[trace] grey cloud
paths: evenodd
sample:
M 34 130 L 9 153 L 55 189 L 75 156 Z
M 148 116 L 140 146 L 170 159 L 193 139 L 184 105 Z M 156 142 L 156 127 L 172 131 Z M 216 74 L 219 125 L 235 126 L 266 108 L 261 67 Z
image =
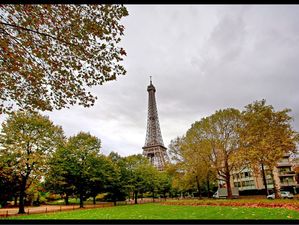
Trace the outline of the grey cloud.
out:
M 287 6 L 229 5 L 225 6 L 199 5 L 168 5 L 128 5 L 129 16 L 123 20 L 126 30 L 121 45 L 125 48 L 128 55 L 123 62 L 127 70 L 127 75 L 105 84 L 92 90 L 99 98 L 94 107 L 90 108 L 74 107 L 52 113 L 48 113 L 55 123 L 62 125 L 68 135 L 73 135 L 81 130 L 88 131 L 102 139 L 103 151 L 106 154 L 113 150 L 123 155 L 141 153 L 145 138 L 147 113 L 147 93 L 146 89 L 149 82 L 149 75 L 153 75 L 153 82 L 157 90 L 156 94 L 162 135 L 166 147 L 175 136 L 183 135 L 193 122 L 213 113 L 218 109 L 232 107 L 242 109 L 246 105 L 256 100 L 260 100 L 264 98 L 278 110 L 285 108 L 291 108 L 295 129 L 299 130 L 298 88 L 299 78 L 298 72 L 299 68 L 298 60 L 299 56 L 299 6 Z

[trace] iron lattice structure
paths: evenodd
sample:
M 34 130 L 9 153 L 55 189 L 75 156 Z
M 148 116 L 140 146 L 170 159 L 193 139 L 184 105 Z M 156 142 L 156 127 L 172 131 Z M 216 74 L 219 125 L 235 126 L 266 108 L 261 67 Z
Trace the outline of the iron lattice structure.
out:
M 166 161 L 169 161 L 168 156 L 166 151 L 167 149 L 164 145 L 161 133 L 158 116 L 157 108 L 156 104 L 155 95 L 156 90 L 150 79 L 150 84 L 147 88 L 148 94 L 148 109 L 147 126 L 147 130 L 145 144 L 143 148 L 143 155 L 144 155 L 149 158 L 151 163 L 160 171 L 164 170 L 165 165 Z

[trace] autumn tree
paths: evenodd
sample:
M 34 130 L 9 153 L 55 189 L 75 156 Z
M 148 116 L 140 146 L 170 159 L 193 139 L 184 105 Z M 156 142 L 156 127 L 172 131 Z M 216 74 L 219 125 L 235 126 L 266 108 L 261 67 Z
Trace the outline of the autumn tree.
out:
M 10 175 L 14 177 L 19 187 L 19 214 L 24 213 L 24 205 L 25 191 L 35 179 L 40 179 L 47 169 L 47 161 L 51 154 L 62 142 L 64 138 L 62 128 L 53 124 L 48 118 L 37 113 L 17 112 L 10 115 L 2 124 L 2 128 L 0 136 L 0 159 L 3 171 L 11 171 Z
M 198 138 L 196 129 L 192 127 L 192 128 L 188 130 L 185 136 L 181 137 L 177 137 L 176 139 L 172 140 L 169 146 L 169 151 L 172 157 L 172 159 L 176 161 L 176 165 L 178 169 L 182 171 L 184 175 L 182 180 L 185 184 L 185 188 L 189 186 L 196 186 L 198 193 L 200 199 L 203 188 L 205 184 L 207 188 L 208 197 L 210 197 L 210 184 L 211 180 L 215 179 L 215 171 L 210 160 L 210 156 L 211 152 L 209 148 L 205 148 L 202 144 L 203 140 Z
M 238 130 L 241 125 L 242 127 L 242 119 L 241 114 L 238 109 L 228 108 L 229 109 L 219 110 L 212 115 L 194 123 L 187 133 L 191 139 L 186 143 L 189 143 L 189 148 L 198 153 L 195 155 L 201 156 L 202 159 L 210 159 L 206 162 L 211 164 L 211 168 L 217 172 L 217 179 L 225 182 L 228 194 L 228 198 L 232 198 L 232 193 L 230 181 L 231 177 L 231 172 L 239 169 L 244 161 L 239 160 L 240 150 L 240 140 Z M 194 155 L 194 160 L 198 159 Z
M 182 183 L 178 182 L 180 175 L 180 171 L 177 166 L 177 165 L 173 163 L 169 163 L 165 168 L 165 172 L 167 175 L 169 179 L 170 184 L 170 189 L 168 190 L 169 194 L 169 197 L 176 197 L 181 191 L 181 184 Z M 169 147 L 168 150 L 169 152 Z
M 298 143 L 298 133 L 294 131 L 291 125 L 292 117 L 288 115 L 291 109 L 286 109 L 279 111 L 275 111 L 272 105 L 267 105 L 265 100 L 261 100 L 245 106 L 245 110 L 242 112 L 245 123 L 240 133 L 244 149 L 243 150 L 243 156 L 251 166 L 252 169 L 261 169 L 266 192 L 268 192 L 265 170 L 266 167 L 271 173 L 276 198 L 279 198 L 279 190 L 274 176 L 273 171 L 279 160 L 287 153 L 294 152 L 296 149 L 296 143 Z
M 180 137 L 176 137 L 176 138 L 171 140 L 169 145 L 168 148 L 168 153 L 172 162 L 175 164 L 179 163 L 183 163 L 185 159 L 183 155 L 182 146 L 184 142 L 184 136 Z
M 10 111 L 14 108 L 33 110 L 48 110 L 59 109 L 77 104 L 87 107 L 94 105 L 96 98 L 89 90 L 91 86 L 100 85 L 111 80 L 115 80 L 118 75 L 125 75 L 126 72 L 121 62 L 126 54 L 125 50 L 118 45 L 124 32 L 124 26 L 120 24 L 120 20 L 129 14 L 125 6 L 121 5 L 90 5 L 36 4 L 32 5 L 28 4 L 2 4 L 0 9 L 0 114 Z
M 183 147 L 185 141 L 185 137 L 183 136 L 181 137 L 175 137 L 177 138 L 171 140 L 169 145 L 168 147 L 168 151 L 170 158 L 173 163 L 172 164 L 167 166 L 166 170 L 168 174 L 172 177 L 172 185 L 171 183 L 173 190 L 174 190 L 182 195 L 185 191 L 192 189 L 194 185 L 194 179 L 191 179 L 195 176 L 190 177 L 190 172 L 193 169 L 189 167 L 189 163 L 186 159 L 185 154 Z
M 199 193 L 199 197 L 201 197 L 201 186 L 206 185 L 207 192 L 209 198 L 210 196 L 210 183 L 215 180 L 216 176 L 216 168 L 213 164 L 211 160 L 213 158 L 211 154 L 211 149 L 206 146 L 206 140 L 198 138 L 198 130 L 193 126 L 187 131 L 182 147 L 184 155 L 189 166 L 189 173 L 193 173 L 193 177 L 195 176 L 196 185 Z

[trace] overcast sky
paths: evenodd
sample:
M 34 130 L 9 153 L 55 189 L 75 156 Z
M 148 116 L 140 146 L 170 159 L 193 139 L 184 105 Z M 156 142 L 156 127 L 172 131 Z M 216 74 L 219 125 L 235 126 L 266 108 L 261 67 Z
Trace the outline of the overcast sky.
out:
M 99 97 L 94 107 L 90 108 L 85 108 L 77 106 L 54 112 L 46 113 L 55 123 L 62 126 L 67 136 L 74 135 L 81 131 L 89 132 L 102 140 L 102 152 L 106 154 L 114 150 L 123 156 L 141 153 L 145 141 L 146 131 L 148 95 L 146 89 L 149 82 L 149 76 L 153 76 L 153 83 L 156 88 L 156 98 L 161 130 L 165 146 L 169 145 L 171 139 L 184 134 L 194 122 L 212 114 L 217 110 L 232 107 L 242 110 L 244 106 L 256 100 L 266 99 L 267 103 L 273 105 L 276 110 L 287 108 L 293 109 L 291 114 L 294 118 L 293 126 L 298 132 L 299 128 L 299 110 L 298 106 L 299 92 L 299 5 L 294 5 L 215 5 L 126 5 L 130 15 L 123 19 L 122 23 L 126 29 L 121 45 L 127 52 L 127 56 L 123 62 L 128 74 L 91 90 Z

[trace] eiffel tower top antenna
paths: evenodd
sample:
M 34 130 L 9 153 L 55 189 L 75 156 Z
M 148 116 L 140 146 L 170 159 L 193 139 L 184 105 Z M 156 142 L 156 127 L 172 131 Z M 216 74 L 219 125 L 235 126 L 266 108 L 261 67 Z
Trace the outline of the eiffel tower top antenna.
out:
M 150 76 L 150 83 L 152 86 L 152 76 Z

